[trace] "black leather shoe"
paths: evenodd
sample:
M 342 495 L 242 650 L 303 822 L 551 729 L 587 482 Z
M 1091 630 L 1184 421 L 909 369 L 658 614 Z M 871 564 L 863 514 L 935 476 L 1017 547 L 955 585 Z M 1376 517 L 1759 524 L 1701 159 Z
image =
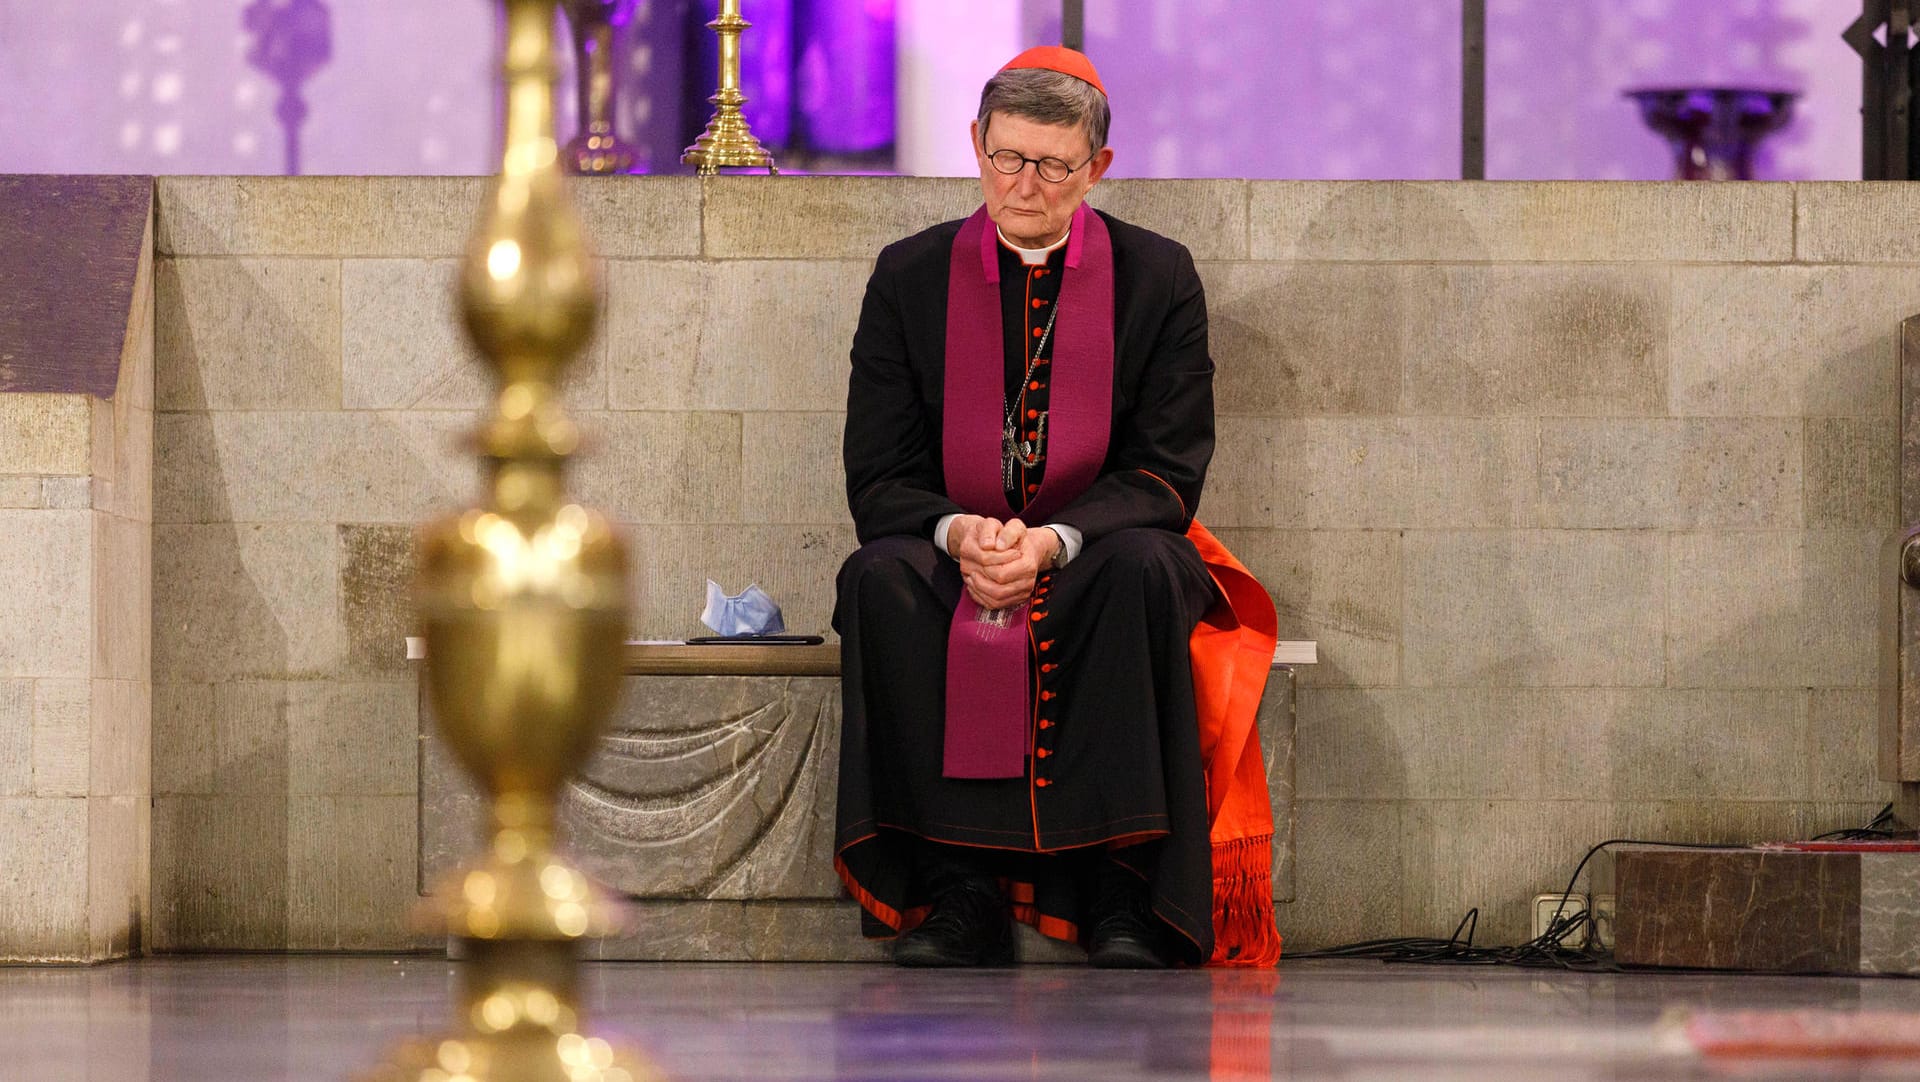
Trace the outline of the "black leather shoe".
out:
M 1096 968 L 1125 969 L 1163 969 L 1168 965 L 1159 945 L 1161 938 L 1159 923 L 1151 912 L 1146 884 L 1131 872 L 1110 863 L 1100 871 L 1089 939 L 1089 963 Z
M 1010 912 L 1003 896 L 991 879 L 968 878 L 949 886 L 937 897 L 931 914 L 916 928 L 897 939 L 892 958 L 897 965 L 912 967 L 939 967 L 1008 966 L 1015 962 L 1014 937 Z

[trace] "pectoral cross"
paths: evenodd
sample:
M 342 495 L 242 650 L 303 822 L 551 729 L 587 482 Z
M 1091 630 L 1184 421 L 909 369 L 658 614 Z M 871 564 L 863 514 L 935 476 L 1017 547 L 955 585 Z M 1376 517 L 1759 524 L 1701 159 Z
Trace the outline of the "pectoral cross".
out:
M 1034 440 L 1018 440 L 1013 418 L 1009 417 L 1003 430 L 1002 454 L 1003 464 L 1003 489 L 1012 490 L 1016 483 L 1016 464 L 1030 469 L 1036 467 L 1044 457 L 1049 411 L 1043 411 L 1037 420 Z

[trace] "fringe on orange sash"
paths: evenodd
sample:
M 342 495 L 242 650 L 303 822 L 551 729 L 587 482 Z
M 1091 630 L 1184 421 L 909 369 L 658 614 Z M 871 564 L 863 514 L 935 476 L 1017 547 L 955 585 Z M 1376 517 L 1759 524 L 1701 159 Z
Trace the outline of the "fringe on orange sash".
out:
M 1272 892 L 1271 845 L 1271 834 L 1212 844 L 1214 952 L 1208 965 L 1267 968 L 1277 965 L 1282 953 L 1282 938 L 1277 928 Z
M 1213 873 L 1213 922 L 1215 946 L 1208 965 L 1269 968 L 1278 963 L 1283 948 L 1273 906 L 1271 850 L 1274 822 L 1257 725 L 1257 713 L 1271 667 L 1277 636 L 1277 616 L 1269 596 L 1242 564 L 1196 520 L 1187 533 L 1220 590 L 1223 600 L 1207 613 L 1190 638 L 1190 653 L 1208 796 Z

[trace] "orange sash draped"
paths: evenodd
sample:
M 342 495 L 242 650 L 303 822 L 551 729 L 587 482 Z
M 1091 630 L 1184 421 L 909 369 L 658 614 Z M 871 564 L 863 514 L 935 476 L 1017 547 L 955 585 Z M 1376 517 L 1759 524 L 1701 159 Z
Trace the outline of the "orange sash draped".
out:
M 1273 815 L 1257 723 L 1258 710 L 1272 664 L 1277 638 L 1277 614 L 1268 595 L 1244 566 L 1196 519 L 1187 533 L 1223 596 L 1194 629 L 1189 645 L 1202 757 L 1205 763 L 1212 857 L 1214 949 L 1209 966 L 1273 967 L 1280 959 L 1282 944 L 1273 907 L 1272 870 Z

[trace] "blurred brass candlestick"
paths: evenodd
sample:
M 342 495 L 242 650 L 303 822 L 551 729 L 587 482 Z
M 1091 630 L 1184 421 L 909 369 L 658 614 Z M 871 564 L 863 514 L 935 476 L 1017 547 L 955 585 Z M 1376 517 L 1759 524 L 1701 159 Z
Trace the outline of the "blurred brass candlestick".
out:
M 740 0 L 721 0 L 720 16 L 706 25 L 718 35 L 720 42 L 720 89 L 709 100 L 717 109 L 703 133 L 683 154 L 682 163 L 697 166 L 700 176 L 715 175 L 720 168 L 739 167 L 766 167 L 770 174 L 778 174 L 773 159 L 751 132 L 740 107 L 747 100 L 740 89 L 741 58 L 740 36 L 751 24 L 740 15 Z
M 572 32 L 576 61 L 579 131 L 566 147 L 567 166 L 574 173 L 590 175 L 624 174 L 631 171 L 636 158 L 631 149 L 616 135 L 614 122 L 617 75 L 611 58 L 615 27 L 631 17 L 636 0 L 564 0 L 564 7 Z
M 579 220 L 566 197 L 553 117 L 555 0 L 506 0 L 506 137 L 502 169 L 465 260 L 460 291 L 466 329 L 500 382 L 495 411 L 477 435 L 489 478 L 483 505 L 426 527 L 420 537 L 419 619 L 427 642 L 427 680 L 436 718 L 448 748 L 490 800 L 491 818 L 487 851 L 442 895 L 447 931 L 464 949 L 454 1033 L 409 1047 L 373 1078 L 489 1082 L 639 1082 L 659 1076 L 582 1033 L 577 981 L 580 946 L 613 924 L 614 904 L 554 852 L 555 808 L 561 788 L 592 751 L 617 695 L 627 620 L 627 555 L 603 518 L 566 498 L 564 468 L 578 438 L 555 393 L 563 368 L 588 339 L 597 313 L 598 283 Z

